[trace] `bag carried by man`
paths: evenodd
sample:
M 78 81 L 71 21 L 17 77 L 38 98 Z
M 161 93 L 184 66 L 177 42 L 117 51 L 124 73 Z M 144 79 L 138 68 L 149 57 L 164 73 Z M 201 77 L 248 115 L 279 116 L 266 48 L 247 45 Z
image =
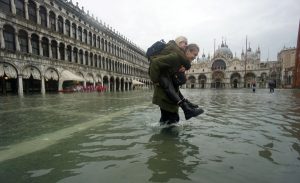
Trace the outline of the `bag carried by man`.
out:
M 147 49 L 146 55 L 149 60 L 150 58 L 150 57 L 158 54 L 166 47 L 166 43 L 163 39 L 161 40 L 156 42 L 151 46 Z

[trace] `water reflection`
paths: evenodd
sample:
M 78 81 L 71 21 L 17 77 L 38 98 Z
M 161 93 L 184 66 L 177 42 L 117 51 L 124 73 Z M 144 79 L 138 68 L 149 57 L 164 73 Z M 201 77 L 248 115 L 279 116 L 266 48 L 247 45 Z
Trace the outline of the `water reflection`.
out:
M 154 182 L 167 182 L 173 179 L 186 180 L 190 180 L 189 175 L 194 172 L 194 169 L 198 166 L 199 162 L 196 156 L 199 154 L 199 150 L 196 146 L 191 144 L 186 140 L 186 136 L 181 136 L 179 127 L 173 126 L 175 127 L 168 127 L 161 129 L 160 133 L 155 134 L 150 138 L 148 143 L 147 148 L 151 149 L 155 154 L 149 158 L 147 162 L 148 168 L 152 171 L 152 175 L 149 181 Z

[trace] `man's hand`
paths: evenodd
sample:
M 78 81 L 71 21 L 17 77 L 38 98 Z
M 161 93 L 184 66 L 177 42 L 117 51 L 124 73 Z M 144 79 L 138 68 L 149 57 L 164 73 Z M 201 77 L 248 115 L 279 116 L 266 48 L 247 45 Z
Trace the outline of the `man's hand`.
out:
M 185 72 L 186 71 L 185 67 L 181 66 L 179 70 L 177 71 L 180 72 Z

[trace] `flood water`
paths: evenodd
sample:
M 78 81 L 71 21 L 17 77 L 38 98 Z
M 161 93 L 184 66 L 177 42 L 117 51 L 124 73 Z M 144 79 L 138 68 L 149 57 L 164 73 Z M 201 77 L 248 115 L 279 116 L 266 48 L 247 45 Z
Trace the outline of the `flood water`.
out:
M 189 99 L 204 108 L 205 113 L 196 118 L 186 121 L 180 109 L 181 122 L 176 126 L 171 128 L 162 128 L 158 123 L 160 115 L 159 108 L 151 103 L 152 91 L 139 91 L 108 93 L 83 93 L 19 96 L 0 96 L 0 183 L 93 183 L 124 182 L 128 183 L 161 182 L 246 183 L 298 183 L 300 179 L 300 90 L 275 90 L 275 94 L 271 94 L 265 89 L 259 89 L 255 94 L 246 89 L 232 90 L 191 90 L 183 89 L 182 93 Z

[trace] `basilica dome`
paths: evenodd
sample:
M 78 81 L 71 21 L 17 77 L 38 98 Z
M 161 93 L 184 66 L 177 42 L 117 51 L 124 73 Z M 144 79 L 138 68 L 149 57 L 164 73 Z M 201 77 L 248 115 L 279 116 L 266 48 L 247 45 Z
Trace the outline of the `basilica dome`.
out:
M 218 48 L 215 53 L 217 57 L 218 56 L 221 56 L 229 58 L 233 58 L 233 55 L 231 51 L 226 44 L 225 42 L 225 45 L 222 41 L 221 47 Z

